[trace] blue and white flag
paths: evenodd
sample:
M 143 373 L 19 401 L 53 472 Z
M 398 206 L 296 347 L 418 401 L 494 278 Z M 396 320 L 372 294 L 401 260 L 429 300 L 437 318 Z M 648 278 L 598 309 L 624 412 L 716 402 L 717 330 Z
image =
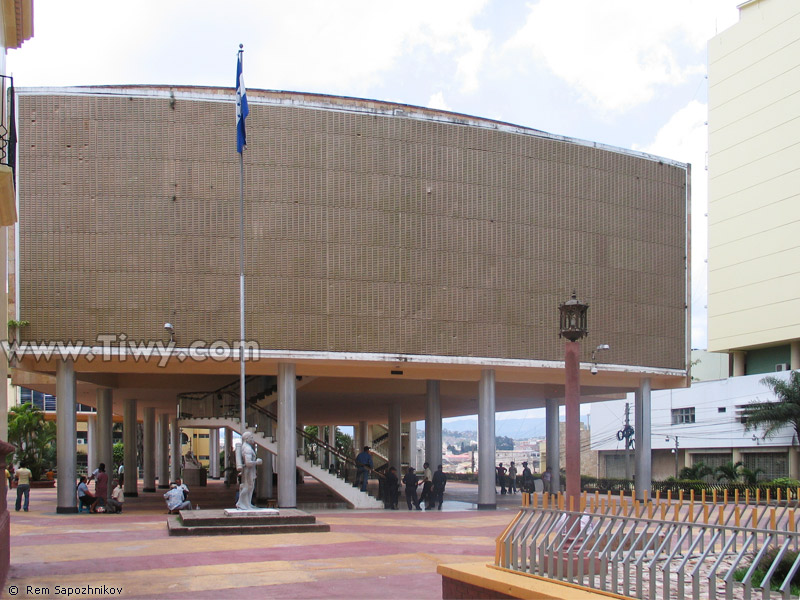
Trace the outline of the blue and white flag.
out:
M 236 80 L 236 114 L 237 136 L 237 151 L 241 154 L 246 143 L 245 118 L 249 115 L 249 110 L 242 70 L 243 52 L 240 48 L 238 54 Z

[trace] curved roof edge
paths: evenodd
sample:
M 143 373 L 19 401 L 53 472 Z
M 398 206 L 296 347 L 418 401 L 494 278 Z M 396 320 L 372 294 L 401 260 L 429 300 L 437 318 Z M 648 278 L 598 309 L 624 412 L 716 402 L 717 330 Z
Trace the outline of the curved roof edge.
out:
M 275 90 L 247 89 L 248 104 L 279 105 L 407 118 L 482 128 L 549 139 L 623 154 L 687 169 L 689 164 L 656 155 L 621 147 L 556 134 L 492 119 L 387 101 L 311 93 Z M 139 85 L 111 85 L 103 86 L 45 87 L 16 88 L 16 95 L 101 95 L 152 98 L 170 98 L 199 101 L 235 100 L 233 88 L 194 86 Z

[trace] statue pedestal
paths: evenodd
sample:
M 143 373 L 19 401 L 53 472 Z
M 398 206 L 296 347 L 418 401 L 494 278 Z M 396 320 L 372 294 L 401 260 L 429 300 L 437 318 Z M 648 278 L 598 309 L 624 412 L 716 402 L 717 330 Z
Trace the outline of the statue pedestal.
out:
M 277 509 L 265 508 L 250 509 L 246 510 L 234 508 L 223 509 L 225 516 L 266 516 L 279 515 L 280 513 Z
M 169 515 L 167 524 L 170 536 L 195 536 L 290 533 L 327 532 L 331 530 L 328 524 L 317 522 L 313 515 L 296 509 L 283 508 L 279 511 L 274 509 L 241 510 L 237 509 L 183 510 L 177 515 Z

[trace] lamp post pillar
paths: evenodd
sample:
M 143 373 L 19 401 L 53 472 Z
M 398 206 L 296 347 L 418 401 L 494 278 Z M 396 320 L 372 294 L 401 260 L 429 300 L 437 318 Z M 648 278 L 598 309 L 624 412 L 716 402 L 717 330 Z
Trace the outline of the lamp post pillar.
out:
M 579 502 L 581 489 L 580 480 L 580 402 L 579 343 L 575 341 L 566 341 L 565 346 L 565 440 L 566 486 L 567 510 L 579 510 Z
M 580 510 L 580 381 L 579 340 L 588 334 L 587 321 L 588 305 L 577 300 L 576 294 L 573 290 L 571 298 L 559 306 L 560 320 L 560 330 L 559 335 L 567 340 L 565 344 L 565 407 L 566 417 L 565 430 L 566 506 L 567 510 Z

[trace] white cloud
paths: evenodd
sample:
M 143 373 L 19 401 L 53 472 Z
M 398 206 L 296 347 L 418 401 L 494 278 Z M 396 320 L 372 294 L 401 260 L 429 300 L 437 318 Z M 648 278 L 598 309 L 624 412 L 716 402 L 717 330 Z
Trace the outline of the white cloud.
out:
M 267 80 L 280 82 L 279 86 L 300 89 L 341 89 L 346 88 L 365 89 L 377 83 L 406 56 L 419 51 L 451 56 L 457 67 L 453 76 L 465 90 L 475 90 L 478 85 L 477 74 L 483 62 L 483 56 L 489 44 L 488 35 L 477 30 L 471 22 L 486 4 L 486 0 L 449 0 L 433 3 L 422 0 L 410 0 L 401 4 L 363 0 L 346 4 L 316 1 L 302 2 L 300 11 L 296 3 L 275 3 L 269 16 L 274 22 L 275 27 L 265 46 L 269 54 L 281 57 L 270 65 Z
M 416 61 L 431 56 L 443 56 L 454 68 L 441 76 L 465 90 L 475 90 L 491 37 L 473 24 L 489 0 L 443 0 L 432 3 L 421 0 L 408 0 L 401 4 L 383 1 L 365 0 L 337 3 L 321 0 L 297 0 L 289 3 L 240 0 L 234 10 L 219 10 L 219 3 L 208 0 L 141 0 L 135 4 L 84 0 L 79 12 L 56 0 L 37 0 L 36 35 L 21 48 L 10 53 L 10 63 L 24 78 L 21 85 L 64 85 L 122 83 L 155 83 L 205 85 L 232 85 L 236 49 L 241 42 L 245 48 L 246 79 L 248 87 L 351 94 L 367 94 L 371 87 L 384 82 L 403 86 L 403 80 L 396 81 L 398 67 L 405 61 L 418 68 Z M 76 36 L 75 31 L 90 32 Z
M 450 111 L 451 109 L 445 101 L 443 93 L 440 91 L 432 95 L 429 100 L 427 104 L 428 108 L 441 110 Z
M 575 88 L 585 102 L 606 111 L 622 111 L 651 100 L 659 86 L 682 84 L 689 76 L 705 72 L 703 63 L 683 65 L 675 49 L 679 42 L 687 42 L 696 51 L 700 50 L 719 22 L 714 16 L 733 4 L 731 0 L 711 0 L 707 2 L 692 0 L 653 1 L 629 0 L 607 0 L 603 2 L 592 0 L 542 0 L 531 6 L 527 21 L 506 44 L 506 49 L 530 52 L 556 75 Z M 726 26 L 731 17 L 726 17 Z
M 692 248 L 691 263 L 692 275 L 692 347 L 705 348 L 707 344 L 707 266 L 706 261 L 708 254 L 707 200 L 708 196 L 707 173 L 705 169 L 707 148 L 707 104 L 693 101 L 672 116 L 660 129 L 652 142 L 645 147 L 635 147 L 635 149 L 674 159 L 692 164 L 691 190 Z

